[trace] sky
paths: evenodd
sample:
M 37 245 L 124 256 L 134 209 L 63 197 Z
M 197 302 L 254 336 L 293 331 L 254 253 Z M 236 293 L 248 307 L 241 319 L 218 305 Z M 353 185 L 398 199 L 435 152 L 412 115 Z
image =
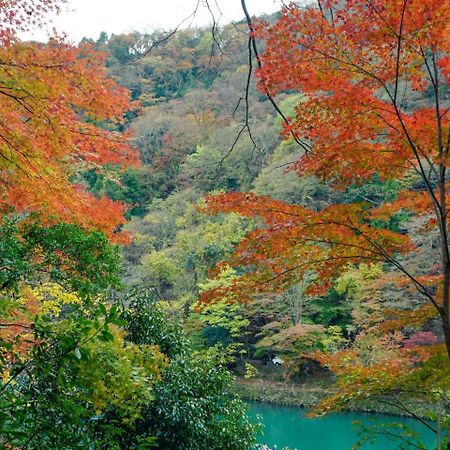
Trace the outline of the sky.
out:
M 102 30 L 110 34 L 117 34 L 132 31 L 150 31 L 156 29 L 170 30 L 174 28 L 184 19 L 194 12 L 198 0 L 68 0 L 63 12 L 59 16 L 52 18 L 52 23 L 44 29 L 25 34 L 22 38 L 45 41 L 53 27 L 60 32 L 65 32 L 70 40 L 76 43 L 83 37 L 97 38 Z M 219 17 L 218 4 L 223 15 L 219 22 L 224 24 L 234 20 L 239 20 L 243 18 L 240 0 L 209 0 L 209 4 L 214 8 L 214 14 Z M 274 12 L 280 9 L 282 0 L 246 0 L 247 6 L 251 15 Z M 195 25 L 205 25 L 211 22 L 211 16 L 204 4 L 204 0 L 199 0 L 200 6 L 193 23 Z M 192 23 L 192 19 L 185 22 L 185 27 Z

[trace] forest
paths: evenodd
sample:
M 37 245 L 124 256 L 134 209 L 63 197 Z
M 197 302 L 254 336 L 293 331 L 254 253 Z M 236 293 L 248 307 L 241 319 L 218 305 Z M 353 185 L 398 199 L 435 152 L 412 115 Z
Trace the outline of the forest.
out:
M 86 37 L 75 45 L 56 33 L 44 43 L 22 39 L 23 33 L 42 26 L 65 6 L 60 0 L 0 0 L 0 449 L 67 449 L 266 450 L 262 420 L 250 413 L 249 406 L 259 402 L 307 408 L 308 420 L 348 411 L 392 414 L 386 424 L 363 420 L 355 448 L 377 449 L 376 436 L 394 438 L 395 446 L 381 448 L 450 450 L 450 257 L 448 219 L 450 128 L 448 83 L 450 76 L 450 3 L 438 0 L 321 0 L 308 4 L 286 3 L 278 13 L 253 18 L 243 0 L 242 21 L 217 25 L 212 14 L 213 25 L 112 35 L 106 28 L 96 39 Z M 424 443 L 421 433 L 405 425 L 402 418 L 410 418 L 432 436 Z M 345 449 L 311 442 L 311 449 Z

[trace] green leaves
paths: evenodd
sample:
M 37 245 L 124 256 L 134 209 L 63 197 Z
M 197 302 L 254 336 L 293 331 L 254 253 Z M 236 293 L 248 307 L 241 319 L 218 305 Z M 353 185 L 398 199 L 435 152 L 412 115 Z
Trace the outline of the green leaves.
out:
M 179 325 L 169 321 L 167 316 L 155 300 L 155 293 L 150 292 L 134 293 L 127 300 L 129 306 L 122 316 L 127 323 L 128 338 L 136 343 L 158 345 L 161 350 L 170 357 L 170 363 L 164 372 L 161 381 L 155 385 L 154 398 L 149 404 L 144 414 L 142 427 L 152 430 L 157 434 L 159 448 L 178 450 L 200 448 L 215 450 L 223 449 L 224 442 L 230 450 L 239 450 L 250 448 L 254 441 L 253 435 L 256 429 L 255 425 L 250 422 L 246 414 L 246 406 L 233 393 L 233 378 L 224 366 L 226 357 L 222 349 L 210 349 L 199 352 L 193 350 Z
M 26 279 L 36 282 L 47 279 L 55 281 L 84 296 L 97 294 L 110 286 L 120 287 L 120 258 L 117 246 L 111 245 L 104 233 L 86 231 L 76 225 L 60 223 L 47 227 L 40 225 L 35 218 L 20 219 L 16 216 L 2 218 L 3 222 L 0 226 L 0 287 L 16 290 L 20 282 Z
M 82 310 L 73 310 L 58 321 L 36 317 L 33 333 L 29 340 L 30 351 L 25 355 L 17 355 L 17 360 L 5 361 L 3 368 L 4 378 L 0 385 L 1 394 L 0 409 L 0 427 L 6 427 L 2 435 L 9 444 L 21 447 L 26 444 L 28 448 L 102 448 L 103 443 L 107 442 L 107 448 L 148 448 L 154 441 L 144 436 L 138 447 L 130 447 L 123 440 L 124 436 L 132 436 L 136 421 L 141 418 L 141 411 L 153 398 L 152 388 L 167 363 L 166 358 L 156 346 L 138 345 L 125 341 L 123 331 L 118 328 L 119 318 L 119 308 L 102 303 L 98 306 L 85 303 Z M 134 437 L 128 442 L 133 446 Z
M 180 355 L 184 355 L 188 350 L 188 342 L 179 323 L 169 320 L 166 314 L 157 302 L 157 296 L 155 290 L 149 290 L 142 292 L 136 291 L 131 294 L 125 299 L 125 303 L 129 305 L 122 313 L 120 317 L 124 322 L 128 334 L 127 338 L 132 342 L 142 345 L 157 345 L 165 355 L 172 359 Z
M 235 397 L 232 386 L 233 380 L 230 374 L 220 363 L 222 357 L 216 354 L 214 349 L 200 353 L 194 352 L 172 362 L 165 372 L 162 382 L 155 389 L 155 400 L 152 404 L 147 414 L 148 419 L 158 431 L 161 448 L 169 450 L 187 450 L 195 448 L 207 448 L 213 450 L 223 449 L 225 444 L 227 449 L 234 450 L 240 450 L 250 448 L 254 442 L 254 434 L 257 429 L 257 425 L 251 423 L 246 414 L 247 408 L 245 404 Z

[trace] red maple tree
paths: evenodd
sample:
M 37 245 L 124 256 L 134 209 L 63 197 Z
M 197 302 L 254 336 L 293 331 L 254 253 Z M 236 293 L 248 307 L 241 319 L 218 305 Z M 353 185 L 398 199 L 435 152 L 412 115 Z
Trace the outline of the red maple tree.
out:
M 300 175 L 311 174 L 340 190 L 365 184 L 376 176 L 382 181 L 405 178 L 413 174 L 420 182 L 406 183 L 394 201 L 376 206 L 368 202 L 331 205 L 319 212 L 248 193 L 230 193 L 206 198 L 209 213 L 235 212 L 258 219 L 261 226 L 249 234 L 234 255 L 233 264 L 243 268 L 244 274 L 230 289 L 238 299 L 260 292 L 279 291 L 296 282 L 308 271 L 315 270 L 319 276 L 311 289 L 317 292 L 326 290 L 332 281 L 349 263 L 386 262 L 400 271 L 434 308 L 433 314 L 441 318 L 447 351 L 450 356 L 450 255 L 448 237 L 448 175 L 450 135 L 447 89 L 450 72 L 449 48 L 450 4 L 435 0 L 319 0 L 318 4 L 301 9 L 293 4 L 284 8 L 275 24 L 260 22 L 250 28 L 254 36 L 265 40 L 265 48 L 260 60 L 259 85 L 262 91 L 274 95 L 285 90 L 300 92 L 304 97 L 283 130 L 287 138 L 293 135 L 308 150 L 290 167 Z M 403 210 L 423 219 L 421 233 L 438 236 L 439 246 L 432 273 L 417 273 L 406 265 L 400 255 L 414 251 L 415 245 L 410 236 L 381 225 Z M 206 302 L 224 294 L 220 288 L 204 294 L 202 300 Z

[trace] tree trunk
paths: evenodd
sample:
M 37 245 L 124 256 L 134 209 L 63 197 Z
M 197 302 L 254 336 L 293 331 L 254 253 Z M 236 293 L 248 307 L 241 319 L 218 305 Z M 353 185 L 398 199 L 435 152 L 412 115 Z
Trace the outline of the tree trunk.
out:
M 446 348 L 450 360 L 450 311 L 449 307 L 450 283 L 450 266 L 446 259 L 445 254 L 443 257 L 444 261 L 443 274 L 442 299 L 442 303 L 440 307 L 440 312 L 442 323 Z

